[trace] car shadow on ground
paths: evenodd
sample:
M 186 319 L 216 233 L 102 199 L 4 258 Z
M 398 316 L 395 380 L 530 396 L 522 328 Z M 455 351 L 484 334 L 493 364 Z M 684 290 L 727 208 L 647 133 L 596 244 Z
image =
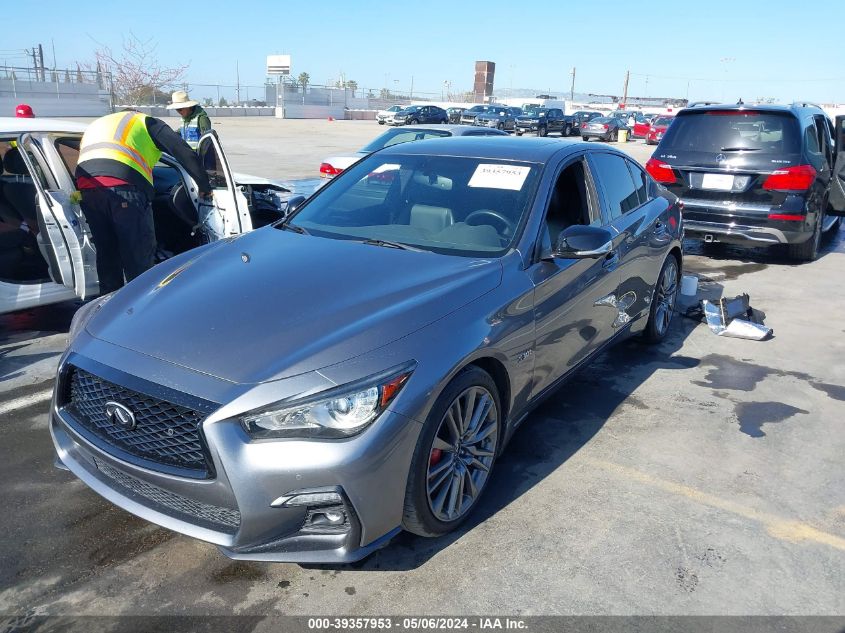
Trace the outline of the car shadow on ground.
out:
M 531 414 L 516 432 L 497 462 L 486 491 L 466 523 L 456 531 L 439 538 L 429 539 L 402 532 L 385 548 L 352 565 L 354 569 L 368 571 L 397 571 L 417 568 L 535 487 L 574 455 L 600 431 L 610 417 L 625 403 L 637 409 L 645 409 L 649 406 L 631 394 L 658 370 L 682 370 L 699 366 L 700 360 L 680 353 L 686 339 L 699 323 L 676 314 L 669 334 L 659 346 L 648 346 L 638 337 L 610 348 L 577 373 L 549 399 Z M 707 298 L 718 298 L 721 294 L 721 285 L 708 282 L 706 292 Z M 321 564 L 307 568 L 328 568 Z
M 0 344 L 11 342 L 18 343 L 41 338 L 46 334 L 57 333 L 68 333 L 73 316 L 82 305 L 82 301 L 68 301 L 60 303 L 43 306 L 0 315 Z

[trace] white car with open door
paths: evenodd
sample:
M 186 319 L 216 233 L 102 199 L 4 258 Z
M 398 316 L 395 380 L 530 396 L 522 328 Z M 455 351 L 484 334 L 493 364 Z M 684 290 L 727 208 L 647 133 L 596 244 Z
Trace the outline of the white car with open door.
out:
M 86 125 L 61 120 L 0 118 L 0 298 L 0 313 L 78 298 L 85 299 L 97 294 L 96 248 L 78 202 L 74 176 L 80 141 Z M 199 139 L 197 153 L 209 176 L 213 191 L 214 206 L 208 219 L 220 237 L 235 235 L 272 223 L 284 216 L 292 188 L 278 181 L 232 173 L 216 135 L 213 131 Z M 197 186 L 180 165 L 168 155 L 164 155 L 153 170 L 155 193 L 153 205 L 159 260 L 200 245 L 203 239 L 198 209 Z

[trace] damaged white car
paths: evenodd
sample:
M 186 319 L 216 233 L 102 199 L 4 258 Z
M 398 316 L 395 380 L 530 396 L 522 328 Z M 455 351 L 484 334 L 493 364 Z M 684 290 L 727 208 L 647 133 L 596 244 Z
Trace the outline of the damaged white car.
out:
M 82 299 L 98 294 L 95 246 L 78 202 L 74 177 L 80 142 L 86 125 L 62 120 L 0 118 L 0 309 L 2 313 L 78 298 Z M 221 237 L 239 234 L 271 223 L 284 217 L 293 187 L 282 182 L 232 172 L 215 133 L 211 131 L 200 139 L 196 150 L 213 186 L 215 232 Z M 153 171 L 155 192 L 153 207 L 159 260 L 200 245 L 197 185 L 173 158 L 163 155 Z

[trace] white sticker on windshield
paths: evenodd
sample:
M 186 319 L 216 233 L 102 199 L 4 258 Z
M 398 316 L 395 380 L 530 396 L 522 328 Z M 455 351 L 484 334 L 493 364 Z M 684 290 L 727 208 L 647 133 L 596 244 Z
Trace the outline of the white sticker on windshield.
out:
M 518 166 L 502 164 L 479 164 L 468 184 L 469 187 L 503 189 L 517 191 L 521 190 L 524 183 L 531 168 L 527 166 Z

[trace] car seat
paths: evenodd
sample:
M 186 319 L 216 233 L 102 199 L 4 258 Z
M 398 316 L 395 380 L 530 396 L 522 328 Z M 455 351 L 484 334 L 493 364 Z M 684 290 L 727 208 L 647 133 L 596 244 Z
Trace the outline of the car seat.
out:
M 3 166 L 5 174 L 3 178 L 2 189 L 3 197 L 16 213 L 33 228 L 38 226 L 38 216 L 36 202 L 36 190 L 24 161 L 20 154 L 20 149 L 16 147 L 7 151 L 3 158 Z
M 417 228 L 433 233 L 437 233 L 454 224 L 454 217 L 451 209 L 443 207 L 420 204 L 414 204 L 411 209 L 410 214 L 410 225 Z

